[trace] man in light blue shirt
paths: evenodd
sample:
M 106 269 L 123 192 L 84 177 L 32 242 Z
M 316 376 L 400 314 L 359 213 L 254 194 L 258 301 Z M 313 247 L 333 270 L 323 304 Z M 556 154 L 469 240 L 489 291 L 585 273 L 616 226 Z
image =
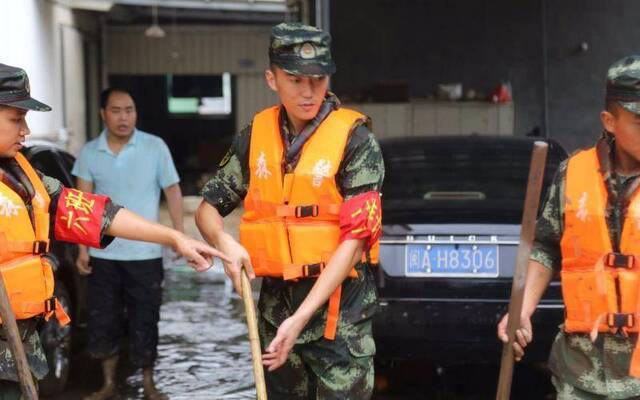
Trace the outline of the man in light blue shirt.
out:
M 132 363 L 143 370 L 143 384 L 145 397 L 153 400 L 167 398 L 156 390 L 153 378 L 153 366 L 157 356 L 159 310 L 161 302 L 161 290 L 163 275 L 162 248 L 158 245 L 116 238 L 108 248 L 102 250 L 81 248 L 77 263 L 79 272 L 88 276 L 88 307 L 89 353 L 94 357 L 102 360 L 104 383 L 102 389 L 86 398 L 92 400 L 108 399 L 117 394 L 115 376 L 123 322 L 123 310 L 127 310 L 129 325 L 129 352 Z M 116 202 L 152 221 L 158 221 L 160 193 L 164 190 L 174 228 L 183 232 L 182 199 L 178 175 L 168 148 L 162 138 L 135 129 L 137 117 L 135 104 L 129 93 L 121 89 L 107 89 L 102 93 L 100 114 L 106 127 L 99 137 L 87 143 L 77 159 L 72 172 L 78 179 L 78 189 L 110 196 Z

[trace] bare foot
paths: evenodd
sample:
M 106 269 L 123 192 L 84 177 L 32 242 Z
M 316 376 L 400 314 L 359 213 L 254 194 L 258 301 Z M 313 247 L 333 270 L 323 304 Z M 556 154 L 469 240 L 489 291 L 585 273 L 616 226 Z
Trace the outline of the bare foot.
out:
M 145 399 L 150 400 L 169 400 L 168 396 L 164 394 L 157 390 L 153 377 L 153 369 L 149 368 L 143 368 L 143 383 L 144 395 Z
M 155 387 L 156 386 L 152 384 L 150 385 L 144 385 L 144 395 L 145 399 L 150 400 L 169 400 L 168 396 L 158 391 Z
M 83 398 L 83 400 L 111 400 L 119 398 L 115 384 L 105 384 L 99 391 L 95 392 L 90 395 Z

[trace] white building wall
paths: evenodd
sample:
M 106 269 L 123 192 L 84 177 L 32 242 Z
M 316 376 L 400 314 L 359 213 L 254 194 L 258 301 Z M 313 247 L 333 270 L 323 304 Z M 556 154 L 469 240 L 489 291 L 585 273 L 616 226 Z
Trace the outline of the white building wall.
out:
M 29 113 L 27 118 L 32 132 L 32 138 L 57 138 L 58 133 L 63 126 L 62 103 L 61 64 L 59 25 L 64 24 L 70 25 L 73 23 L 71 11 L 65 8 L 48 1 L 30 0 L 0 0 L 0 62 L 7 64 L 24 68 L 29 75 L 32 93 L 34 97 L 52 106 L 53 111 L 48 113 Z

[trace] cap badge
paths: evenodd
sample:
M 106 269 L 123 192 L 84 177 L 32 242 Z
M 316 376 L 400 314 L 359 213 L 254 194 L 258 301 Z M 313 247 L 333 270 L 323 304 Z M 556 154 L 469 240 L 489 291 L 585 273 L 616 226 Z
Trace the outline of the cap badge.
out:
M 317 54 L 316 49 L 314 45 L 308 42 L 300 46 L 298 53 L 301 58 L 307 60 L 315 58 Z

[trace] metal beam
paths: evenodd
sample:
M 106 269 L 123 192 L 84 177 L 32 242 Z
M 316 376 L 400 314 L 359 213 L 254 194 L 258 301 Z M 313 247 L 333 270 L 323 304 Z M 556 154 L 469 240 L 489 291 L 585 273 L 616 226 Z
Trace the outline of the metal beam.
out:
M 70 8 L 77 9 L 96 11 L 103 12 L 107 12 L 111 9 L 114 4 L 114 1 L 108 0 L 53 0 L 53 2 Z
M 316 27 L 330 33 L 330 0 L 315 0 L 315 25 Z
M 181 8 L 189 8 L 205 10 L 240 11 L 277 13 L 284 13 L 288 10 L 284 0 L 248 0 L 245 2 L 241 2 L 205 0 L 115 0 L 116 4 L 140 6 L 151 6 Z

